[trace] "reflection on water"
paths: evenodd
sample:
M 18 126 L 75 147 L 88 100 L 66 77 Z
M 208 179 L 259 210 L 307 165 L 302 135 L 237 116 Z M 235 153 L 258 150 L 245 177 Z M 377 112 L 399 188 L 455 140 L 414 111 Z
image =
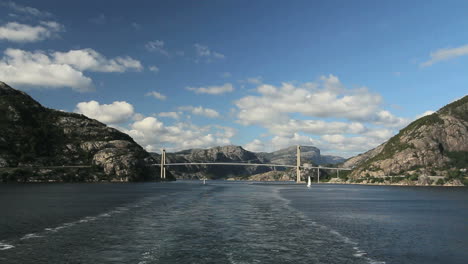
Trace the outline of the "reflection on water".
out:
M 468 256 L 464 250 L 468 244 L 466 189 L 424 188 L 415 189 L 400 187 L 369 186 L 313 185 L 310 189 L 296 185 L 276 185 L 218 182 L 203 185 L 198 182 L 179 183 L 113 184 L 0 185 L 0 200 L 8 201 L 0 218 L 0 263 L 256 263 L 462 263 Z

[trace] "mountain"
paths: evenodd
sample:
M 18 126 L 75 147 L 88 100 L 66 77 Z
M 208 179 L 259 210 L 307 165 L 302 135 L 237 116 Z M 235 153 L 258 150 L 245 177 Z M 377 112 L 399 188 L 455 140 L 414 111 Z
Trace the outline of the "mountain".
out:
M 268 153 L 257 153 L 248 151 L 239 146 L 234 146 L 229 146 L 217 147 L 206 149 L 191 149 L 173 153 L 166 153 L 166 163 L 214 162 L 253 163 L 261 164 L 270 163 L 277 164 L 296 165 L 296 146 L 291 147 Z M 223 166 L 190 165 L 186 166 L 175 166 L 168 168 L 177 178 L 194 179 L 206 177 L 215 179 L 226 178 L 235 178 L 244 177 L 276 170 L 281 171 L 286 169 L 281 167 L 249 166 Z M 301 160 L 302 164 L 306 163 L 319 164 L 326 164 L 342 162 L 344 159 L 340 157 L 330 156 L 321 156 L 318 148 L 311 146 L 301 146 Z M 152 153 L 153 157 L 160 163 L 160 154 Z
M 166 163 L 179 163 L 202 162 L 230 162 L 237 163 L 265 163 L 265 160 L 258 156 L 254 153 L 246 150 L 239 146 L 224 146 L 220 147 L 215 147 L 207 149 L 191 149 L 173 153 L 166 153 Z M 211 179 L 217 179 L 237 176 L 250 175 L 265 172 L 271 170 L 271 168 L 260 166 L 218 166 L 196 165 L 189 165 L 187 166 L 172 166 L 168 168 L 177 178 L 192 179 L 197 179 L 207 177 Z M 152 153 L 153 157 L 160 163 L 160 154 Z
M 346 160 L 342 157 L 327 155 L 321 155 L 320 149 L 312 146 L 301 146 L 301 163 L 309 163 L 317 165 L 330 164 L 337 164 Z M 292 146 L 287 148 L 282 149 L 269 153 L 257 153 L 257 155 L 261 156 L 272 163 L 294 165 L 296 165 L 296 160 L 297 146 Z
M 151 165 L 156 162 L 150 155 L 129 136 L 83 115 L 49 109 L 44 107 L 25 93 L 14 89 L 0 81 L 0 181 L 130 181 L 159 180 L 159 167 Z M 84 166 L 93 165 L 89 168 L 43 168 L 49 166 L 61 166 L 66 165 Z
M 349 159 L 342 165 L 345 167 L 355 167 L 350 177 L 357 178 L 367 176 L 402 175 L 438 175 L 454 177 L 461 175 L 464 170 L 468 167 L 468 96 L 466 96 L 442 108 L 436 112 L 418 119 L 410 124 L 389 140 L 376 148 L 365 153 Z
M 336 164 L 343 163 L 346 159 L 339 156 L 327 155 L 321 155 L 321 162 L 316 164 L 322 165 L 329 164 L 335 165 Z

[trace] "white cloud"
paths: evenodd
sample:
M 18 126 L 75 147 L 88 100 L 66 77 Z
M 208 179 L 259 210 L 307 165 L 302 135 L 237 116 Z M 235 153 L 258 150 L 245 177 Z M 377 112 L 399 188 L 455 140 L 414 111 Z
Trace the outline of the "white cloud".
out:
M 435 111 L 429 110 L 427 111 L 426 111 L 423 113 L 417 116 L 416 119 L 418 119 L 425 116 L 430 115 L 434 113 L 435 113 Z
M 296 145 L 309 146 L 318 146 L 318 141 L 310 137 L 298 134 L 299 133 L 293 133 L 292 135 L 286 136 L 274 136 L 273 138 L 264 140 L 255 139 L 251 142 L 244 145 L 244 148 L 250 151 L 259 152 L 270 152 Z
M 389 127 L 390 127 L 400 128 L 405 126 L 411 121 L 405 118 L 397 117 L 392 114 L 388 111 L 384 110 L 379 110 L 373 118 L 375 119 L 371 120 L 368 120 L 375 124 L 382 125 Z
M 150 91 L 152 92 L 149 92 L 145 95 L 147 96 L 151 96 L 159 100 L 166 100 L 167 98 L 166 96 L 160 93 L 155 91 Z
M 368 130 L 362 123 L 356 122 L 346 123 L 348 122 L 328 122 L 321 120 L 297 120 L 291 119 L 286 122 L 275 122 L 268 125 L 270 132 L 277 135 L 288 135 L 293 133 L 297 131 L 300 131 L 305 133 L 318 135 L 321 134 L 359 134 L 363 133 Z
M 111 104 L 101 104 L 98 102 L 93 100 L 88 102 L 81 102 L 77 104 L 75 111 L 76 113 L 80 113 L 106 124 L 117 124 L 125 122 L 131 119 L 134 114 L 134 109 L 132 105 L 124 101 L 116 101 Z
M 10 22 L 0 27 L 0 40 L 5 40 L 13 42 L 23 42 L 21 43 L 30 42 L 35 42 L 43 40 L 50 38 L 54 36 L 58 33 L 64 30 L 64 27 L 56 22 L 50 21 L 41 21 L 39 25 L 35 26 L 32 26 L 15 22 Z
M 52 15 L 48 12 L 42 11 L 38 9 L 32 7 L 19 5 L 14 2 L 10 1 L 7 1 L 3 3 L 1 5 L 5 6 L 16 12 L 24 14 L 31 16 L 40 17 L 48 17 Z
M 237 121 L 243 125 L 257 125 L 266 129 L 272 138 L 257 139 L 245 145 L 248 149 L 258 151 L 271 151 L 297 144 L 304 145 L 314 145 L 325 151 L 332 151 L 336 154 L 348 157 L 373 148 L 387 140 L 396 133 L 396 130 L 408 124 L 409 119 L 398 117 L 382 108 L 383 99 L 380 95 L 372 93 L 366 88 L 347 89 L 336 76 L 331 75 L 320 77 L 319 81 L 300 84 L 284 83 L 279 86 L 263 84 L 256 87 L 256 95 L 246 96 L 236 101 L 237 111 Z
M 340 134 L 323 135 L 319 138 L 315 138 L 297 133 L 293 133 L 289 135 L 284 135 L 274 136 L 273 138 L 264 140 L 256 139 L 244 145 L 244 148 L 251 151 L 260 152 L 269 152 L 296 145 L 309 146 L 314 146 L 319 148 L 322 154 L 333 152 L 334 155 L 338 155 L 347 158 L 369 150 L 382 143 L 393 135 L 393 133 L 386 134 L 384 131 L 378 131 L 378 133 L 370 134 L 359 136 L 348 137 Z
M 154 66 L 149 66 L 149 68 L 148 69 L 153 72 L 158 73 L 159 72 L 159 68 L 158 67 L 153 65 Z
M 82 72 L 67 64 L 58 64 L 46 54 L 39 51 L 31 52 L 15 49 L 8 49 L 4 52 L 5 56 L 0 61 L 0 79 L 12 85 L 21 86 L 38 87 L 36 86 L 53 88 L 68 87 L 78 91 L 87 91 L 91 89 L 92 85 L 92 80 L 88 77 L 84 76 Z
M 180 118 L 181 112 L 162 112 L 157 115 L 160 117 L 165 117 L 169 118 L 178 119 Z
M 465 56 L 468 55 L 468 45 L 464 45 L 454 48 L 447 48 L 436 50 L 435 52 L 431 52 L 430 55 L 431 59 L 420 64 L 421 67 L 425 67 L 430 66 L 438 62 L 453 59 L 461 56 Z
M 135 121 L 139 121 L 145 118 L 146 117 L 142 114 L 140 113 L 136 113 L 132 116 L 132 120 Z
M 210 50 L 207 46 L 201 45 L 197 43 L 193 45 L 194 46 L 197 58 L 195 61 L 198 62 L 202 60 L 209 62 L 213 61 L 215 59 L 224 59 L 225 57 L 225 55 L 221 54 L 221 53 Z
M 240 83 L 248 83 L 256 85 L 258 85 L 262 84 L 263 80 L 264 79 L 260 76 L 256 76 L 258 77 L 251 77 L 244 80 L 239 80 Z
M 248 143 L 243 146 L 243 148 L 249 151 L 256 152 L 262 152 L 266 151 L 267 148 L 265 143 L 260 140 L 256 139 L 252 140 L 254 141 Z
M 187 90 L 192 91 L 198 94 L 205 94 L 218 95 L 234 91 L 234 88 L 231 83 L 225 83 L 224 85 L 218 86 L 198 87 L 186 87 Z
M 92 79 L 84 75 L 83 71 L 116 72 L 123 72 L 129 70 L 140 70 L 142 67 L 140 62 L 129 57 L 117 57 L 113 59 L 108 59 L 92 49 L 74 50 L 67 52 L 53 52 L 49 54 L 41 51 L 30 52 L 18 49 L 7 49 L 4 53 L 4 57 L 0 59 L 0 79 L 13 85 L 35 87 L 44 87 L 53 88 L 70 87 L 75 90 L 80 91 L 89 91 L 92 87 Z
M 132 123 L 130 130 L 123 130 L 149 151 L 156 151 L 163 147 L 172 151 L 193 148 L 205 148 L 220 145 L 227 145 L 231 144 L 230 138 L 234 135 L 231 128 L 219 126 L 198 126 L 186 123 L 178 123 L 171 126 L 167 126 L 161 121 L 154 117 L 147 117 L 142 120 Z
M 234 102 L 239 110 L 239 122 L 245 125 L 258 124 L 263 124 L 260 116 L 253 120 L 249 113 L 256 113 L 267 112 L 266 118 L 269 122 L 273 121 L 275 117 L 281 121 L 290 114 L 297 113 L 310 117 L 321 118 L 341 118 L 353 121 L 383 123 L 389 126 L 402 124 L 402 119 L 395 117 L 388 112 L 381 109 L 381 105 L 383 100 L 380 95 L 369 92 L 367 88 L 360 88 L 351 90 L 345 89 L 336 76 L 331 75 L 327 77 L 322 76 L 320 83 L 316 84 L 307 83 L 299 86 L 295 86 L 290 83 L 283 83 L 280 87 L 264 84 L 257 87 L 258 96 L 246 96 Z
M 192 106 L 183 106 L 178 108 L 180 109 L 178 110 L 185 111 L 190 111 L 192 114 L 197 115 L 204 116 L 210 118 L 216 118 L 220 117 L 220 115 L 216 110 L 208 108 L 205 108 L 201 106 L 196 107 Z
M 67 52 L 54 52 L 52 55 L 56 63 L 62 64 L 66 64 L 70 65 L 79 70 L 83 71 L 106 72 L 124 72 L 128 70 L 132 70 L 141 71 L 143 68 L 141 62 L 132 58 L 127 56 L 123 57 L 117 57 L 112 59 L 108 59 L 99 53 L 92 49 L 83 49 L 79 50 L 71 50 Z
M 157 52 L 163 55 L 168 57 L 170 56 L 169 52 L 165 49 L 165 45 L 164 41 L 160 40 L 156 40 L 154 41 L 150 41 L 145 44 L 146 49 L 149 51 L 153 52 Z

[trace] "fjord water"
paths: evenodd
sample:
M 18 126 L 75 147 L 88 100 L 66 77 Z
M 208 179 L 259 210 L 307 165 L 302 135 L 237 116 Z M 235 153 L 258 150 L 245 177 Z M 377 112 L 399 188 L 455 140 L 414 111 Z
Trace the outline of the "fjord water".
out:
M 345 185 L 312 185 L 311 189 L 302 185 L 276 184 L 258 184 L 231 182 L 207 182 L 206 186 L 198 182 L 177 182 L 172 183 L 104 184 L 50 184 L 0 185 L 1 212 L 0 219 L 0 263 L 236 263 L 466 263 L 468 258 L 468 188 L 373 186 Z

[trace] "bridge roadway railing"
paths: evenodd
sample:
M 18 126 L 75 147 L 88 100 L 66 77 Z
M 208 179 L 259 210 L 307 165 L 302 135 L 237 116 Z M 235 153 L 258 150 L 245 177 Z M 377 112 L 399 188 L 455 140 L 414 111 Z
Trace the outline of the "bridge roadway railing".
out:
M 298 166 L 294 165 L 275 164 L 255 163 L 244 163 L 222 162 L 211 162 L 205 163 L 197 162 L 194 162 L 190 163 L 165 163 L 164 166 L 179 166 L 200 165 L 218 165 L 239 166 L 257 166 L 276 167 L 280 167 L 297 168 Z M 314 169 L 325 169 L 346 170 L 352 170 L 349 168 L 340 168 L 330 167 L 314 166 L 316 167 L 310 166 L 299 166 L 301 168 Z M 152 165 L 157 165 L 159 166 L 161 164 L 154 164 Z

